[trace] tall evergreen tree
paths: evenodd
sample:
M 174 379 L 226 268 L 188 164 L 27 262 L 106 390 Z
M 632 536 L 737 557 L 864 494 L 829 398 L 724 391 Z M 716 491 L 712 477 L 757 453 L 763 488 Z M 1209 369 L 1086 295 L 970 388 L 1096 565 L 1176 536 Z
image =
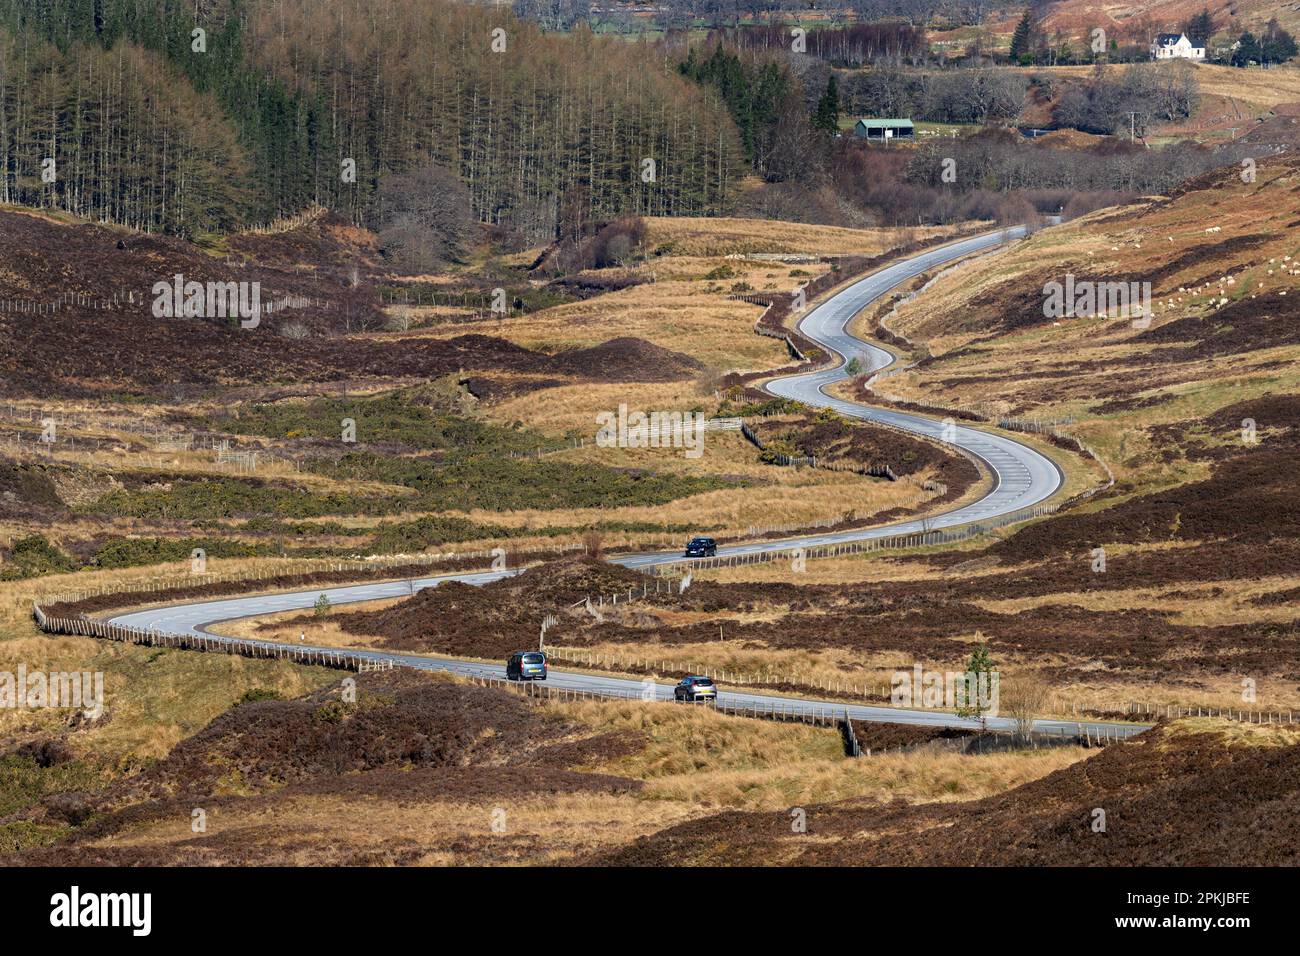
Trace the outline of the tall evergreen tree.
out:
M 1189 19 L 1183 27 L 1183 31 L 1194 46 L 1203 47 L 1207 46 L 1214 30 L 1213 18 L 1206 9 Z
M 1012 37 L 1010 49 L 1010 57 L 1013 62 L 1019 62 L 1021 58 L 1030 53 L 1030 47 L 1032 28 L 1032 20 L 1031 13 L 1027 10 L 1018 23 Z
M 1244 67 L 1253 62 L 1258 63 L 1262 61 L 1263 57 L 1259 42 L 1249 30 L 1242 34 L 1232 55 L 1232 65 L 1238 67 Z
M 828 80 L 826 88 L 818 103 L 813 116 L 812 127 L 832 133 L 837 132 L 839 128 L 840 106 L 836 76 L 832 73 Z
M 1291 34 L 1281 28 L 1276 18 L 1270 20 L 1259 41 L 1260 61 L 1265 65 L 1283 63 L 1297 55 L 1297 45 Z

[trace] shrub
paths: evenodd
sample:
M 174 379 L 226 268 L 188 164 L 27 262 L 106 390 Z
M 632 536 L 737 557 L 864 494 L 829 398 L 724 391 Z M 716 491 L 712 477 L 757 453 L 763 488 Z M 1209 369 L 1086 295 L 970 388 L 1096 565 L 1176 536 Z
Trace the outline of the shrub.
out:
M 102 568 L 120 568 L 187 560 L 195 548 L 202 549 L 208 557 L 249 557 L 273 555 L 277 551 L 269 545 L 253 545 L 238 541 L 208 538 L 165 539 L 150 537 L 146 538 L 114 538 L 100 546 L 93 555 L 90 563 Z
M 13 580 L 75 570 L 77 566 L 73 559 L 49 542 L 43 535 L 35 534 L 16 540 L 8 551 L 8 562 L 0 571 L 0 580 Z
M 240 698 L 240 703 L 251 703 L 268 700 L 283 700 L 282 696 L 277 690 L 266 688 L 253 688 L 246 691 Z

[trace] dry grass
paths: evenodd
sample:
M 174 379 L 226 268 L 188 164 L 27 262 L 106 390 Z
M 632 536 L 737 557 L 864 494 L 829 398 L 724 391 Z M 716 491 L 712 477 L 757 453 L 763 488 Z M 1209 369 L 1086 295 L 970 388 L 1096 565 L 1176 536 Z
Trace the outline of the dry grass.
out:
M 288 625 L 289 621 L 311 613 L 307 608 L 289 611 L 246 617 L 220 622 L 210 627 L 211 634 L 270 642 L 298 642 L 329 647 L 371 647 L 379 644 L 378 637 L 350 633 L 342 629 L 332 615 L 312 616 L 310 622 Z M 407 597 L 351 603 L 340 606 L 348 612 L 375 611 L 390 607 L 405 601 Z
M 632 797 L 582 793 L 513 796 L 486 803 L 453 802 L 444 800 L 412 801 L 367 800 L 362 814 L 356 800 L 326 795 L 293 796 L 266 803 L 233 804 L 208 813 L 205 840 L 230 839 L 255 843 L 260 861 L 287 866 L 391 863 L 400 851 L 402 864 L 433 866 L 480 864 L 545 866 L 585 853 L 619 845 L 700 814 L 698 810 L 679 803 L 639 801 Z M 195 842 L 188 817 L 154 824 L 100 841 L 100 845 L 157 848 L 165 853 L 167 845 Z M 497 819 L 505 825 L 500 833 L 492 829 Z
M 1300 69 L 1293 65 L 1280 66 L 1268 69 L 1242 69 L 1216 64 L 1194 63 L 1196 80 L 1202 98 L 1206 101 L 1198 111 L 1198 118 L 1208 112 L 1223 112 L 1225 107 L 1232 113 L 1234 104 L 1242 117 L 1258 116 L 1277 106 L 1300 101 Z M 1038 67 L 1022 71 L 1086 79 L 1092 75 L 1093 66 L 1066 66 L 1048 68 Z M 1178 17 L 1178 23 L 1201 10 L 1202 4 L 1183 4 L 1188 12 Z M 1268 8 L 1269 16 L 1290 8 L 1270 4 Z
M 800 280 L 789 277 L 790 268 L 775 264 L 752 267 L 733 264 L 734 277 L 713 282 L 703 277 L 719 263 L 705 260 L 672 260 L 658 267 L 659 281 L 522 316 L 474 324 L 477 333 L 501 337 L 526 348 L 543 351 L 593 347 L 618 336 L 633 336 L 693 357 L 711 367 L 756 370 L 782 364 L 785 352 L 778 342 L 753 334 L 753 325 L 763 310 L 760 306 L 726 298 L 735 283 L 746 280 L 757 290 L 790 291 Z M 465 325 L 431 326 L 430 333 L 450 337 L 466 333 Z M 813 272 L 825 272 L 825 266 L 804 267 Z
M 85 638 L 35 635 L 0 638 L 0 671 L 15 672 L 21 663 L 29 672 L 86 671 L 104 673 L 105 716 L 68 738 L 74 749 L 126 770 L 165 753 L 236 703 L 249 689 L 273 690 L 285 697 L 298 696 L 337 679 L 337 672 L 321 668 L 299 666 L 283 662 L 134 646 Z M 0 709 L 0 734 L 18 740 L 63 732 L 73 714 L 66 710 L 16 710 Z
M 1295 619 L 1295 608 L 1284 605 L 1263 606 L 1252 603 L 1252 599 L 1277 591 L 1291 590 L 1300 586 L 1300 577 L 1283 575 L 1245 580 L 1230 580 L 1201 584 L 1180 584 L 1177 588 L 1159 587 L 1087 592 L 1061 592 L 1009 600 L 975 601 L 977 605 L 995 613 L 1011 614 L 1038 607 L 1064 604 L 1101 612 L 1119 612 L 1129 610 L 1154 610 L 1169 614 L 1174 623 L 1212 627 L 1240 624 L 1289 623 Z M 1159 550 L 1146 548 L 1133 550 Z
M 954 231 L 951 227 L 931 228 L 916 230 L 864 230 L 753 219 L 664 217 L 647 219 L 647 245 L 653 248 L 671 242 L 673 254 L 716 257 L 737 254 L 873 255 L 899 244 L 906 238 L 927 238 L 933 235 L 947 235 Z
M 595 727 L 638 730 L 649 735 L 651 742 L 642 752 L 600 763 L 590 768 L 646 781 L 646 799 L 683 801 L 696 806 L 775 810 L 855 797 L 885 801 L 899 797 L 917 802 L 975 799 L 1013 787 L 1080 759 L 1084 752 L 1074 748 L 974 757 L 951 754 L 914 754 L 856 760 L 844 757 L 839 731 L 723 716 L 707 709 L 626 702 L 551 705 Z

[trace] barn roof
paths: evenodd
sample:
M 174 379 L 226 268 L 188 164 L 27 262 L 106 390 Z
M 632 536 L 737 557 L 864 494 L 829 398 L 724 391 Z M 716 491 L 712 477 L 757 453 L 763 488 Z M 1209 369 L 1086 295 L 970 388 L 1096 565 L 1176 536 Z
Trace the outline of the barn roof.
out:
M 913 128 L 914 126 L 912 119 L 858 119 L 857 124 L 869 129 L 900 128 Z

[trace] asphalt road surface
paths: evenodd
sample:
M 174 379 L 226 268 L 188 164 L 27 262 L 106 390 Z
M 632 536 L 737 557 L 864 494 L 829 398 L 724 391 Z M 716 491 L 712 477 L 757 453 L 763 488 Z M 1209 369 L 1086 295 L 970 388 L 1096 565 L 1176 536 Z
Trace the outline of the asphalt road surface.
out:
M 894 359 L 887 350 L 849 335 L 845 326 L 855 315 L 897 284 L 942 264 L 1018 237 L 1024 230 L 1016 227 L 928 250 L 887 267 L 843 289 L 807 313 L 798 326 L 805 336 L 842 357 L 839 366 L 773 380 L 768 386 L 770 393 L 799 400 L 815 407 L 829 407 L 849 417 L 882 422 L 953 445 L 983 461 L 994 478 L 992 491 L 982 499 L 921 523 L 918 519 L 870 528 L 719 547 L 719 556 L 787 550 L 933 530 L 1007 514 L 1047 499 L 1061 486 L 1062 476 L 1055 464 L 1038 452 L 1010 438 L 958 425 L 947 429 L 939 419 L 856 404 L 826 395 L 825 387 L 848 376 L 843 365 L 856 356 L 866 371 L 884 367 Z M 136 611 L 112 617 L 113 624 L 175 633 L 210 634 L 209 628 L 222 621 L 310 608 L 322 593 L 335 605 L 403 596 L 453 579 L 477 586 L 516 572 L 500 571 L 434 576 L 406 581 L 357 585 L 191 603 Z M 744 693 L 719 689 L 719 704 L 779 709 L 791 714 L 847 715 L 853 719 L 943 727 L 978 727 L 980 722 L 938 712 L 852 704 L 837 700 Z M 656 699 L 672 700 L 672 685 L 551 669 L 549 686 L 619 697 L 641 697 L 653 693 Z M 483 677 L 505 678 L 505 665 L 386 652 L 348 649 L 351 654 L 397 665 Z M 1039 720 L 1034 729 L 1053 735 L 1087 731 L 1123 737 L 1147 729 L 1146 725 Z M 678 552 L 612 556 L 613 563 L 638 568 L 683 560 Z M 991 730 L 1014 730 L 1011 718 L 987 718 L 984 725 Z

